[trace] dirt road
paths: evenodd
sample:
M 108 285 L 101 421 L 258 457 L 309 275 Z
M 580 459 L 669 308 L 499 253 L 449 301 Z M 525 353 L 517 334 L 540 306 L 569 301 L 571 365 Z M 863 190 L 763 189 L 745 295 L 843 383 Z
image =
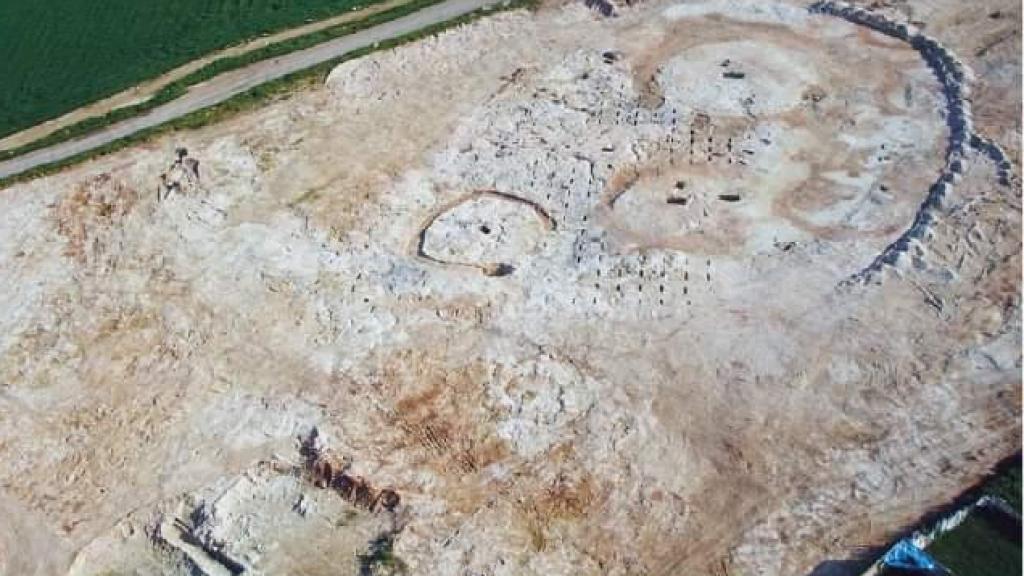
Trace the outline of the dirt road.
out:
M 226 73 L 207 82 L 194 86 L 183 96 L 143 115 L 120 122 L 88 136 L 35 151 L 0 163 L 0 179 L 34 168 L 66 159 L 187 114 L 219 103 L 259 85 L 379 42 L 398 37 L 432 25 L 447 21 L 481 8 L 497 4 L 497 0 L 449 0 L 395 20 L 303 50 Z
M 219 59 L 234 57 L 284 41 L 364 18 L 402 5 L 406 0 L 389 0 L 367 7 L 258 38 L 214 52 L 186 63 L 157 77 L 103 99 L 78 108 L 52 120 L 46 121 L 0 139 L 0 150 L 11 150 L 43 138 L 56 131 L 90 118 L 99 117 L 118 109 L 146 101 L 168 85 L 185 77 Z

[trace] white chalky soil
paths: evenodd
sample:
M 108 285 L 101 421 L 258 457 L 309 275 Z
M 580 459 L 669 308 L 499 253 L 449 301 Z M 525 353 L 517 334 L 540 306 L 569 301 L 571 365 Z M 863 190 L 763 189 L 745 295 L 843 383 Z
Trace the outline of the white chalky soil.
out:
M 1019 189 L 1001 184 L 997 153 L 969 145 L 982 132 L 972 124 L 959 136 L 947 118 L 972 104 L 910 44 L 839 15 L 809 11 L 797 2 L 645 2 L 607 20 L 577 4 L 497 15 L 423 41 L 340 65 L 325 85 L 221 124 L 161 139 L 0 193 L 0 510 L 16 521 L 0 528 L 0 573 L 359 574 L 362 569 L 408 574 L 803 574 L 859 545 L 883 543 L 901 526 L 960 491 L 1019 443 L 1021 222 Z M 320 488 L 298 449 L 314 428 L 324 460 L 374 495 L 391 488 L 402 500 L 392 511 L 357 495 L 348 485 Z M 171 168 L 178 145 L 200 162 L 197 182 Z

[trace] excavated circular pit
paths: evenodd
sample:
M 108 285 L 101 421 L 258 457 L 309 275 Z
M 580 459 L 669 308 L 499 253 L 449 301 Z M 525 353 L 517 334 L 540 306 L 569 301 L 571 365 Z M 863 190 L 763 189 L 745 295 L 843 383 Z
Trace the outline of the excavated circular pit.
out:
M 945 161 L 948 134 L 940 113 L 943 103 L 941 87 L 924 60 L 906 43 L 852 33 L 838 34 L 803 16 L 767 31 L 751 24 L 749 38 L 688 45 L 673 53 L 662 46 L 643 68 L 657 70 L 646 90 L 660 95 L 660 105 L 645 112 L 653 131 L 641 141 L 639 158 L 618 167 L 604 191 L 606 224 L 631 245 L 670 248 L 687 252 L 714 255 L 760 253 L 787 242 L 830 241 L 855 242 L 866 263 L 905 230 Z M 699 14 L 682 17 L 677 28 L 700 25 L 703 36 L 722 39 L 746 24 L 722 15 Z M 685 181 L 685 191 L 675 187 Z
M 474 192 L 447 205 L 434 214 L 419 234 L 417 252 L 420 257 L 440 264 L 478 268 L 487 276 L 505 276 L 514 271 L 514 261 L 533 251 L 544 235 L 555 227 L 549 215 L 540 206 L 513 194 L 486 190 Z

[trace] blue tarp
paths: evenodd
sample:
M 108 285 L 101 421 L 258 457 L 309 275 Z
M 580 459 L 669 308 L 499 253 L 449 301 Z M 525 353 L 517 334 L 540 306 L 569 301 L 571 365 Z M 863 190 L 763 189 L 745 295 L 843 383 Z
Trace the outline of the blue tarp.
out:
M 926 574 L 941 573 L 939 564 L 923 550 L 919 548 L 908 539 L 904 538 L 895 544 L 883 557 L 883 562 L 886 566 L 899 569 L 919 572 Z

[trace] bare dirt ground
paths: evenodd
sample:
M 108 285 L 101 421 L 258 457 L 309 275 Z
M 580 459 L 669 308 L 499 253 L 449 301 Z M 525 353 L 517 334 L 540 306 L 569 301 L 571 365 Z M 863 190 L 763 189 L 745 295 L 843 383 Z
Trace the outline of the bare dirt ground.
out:
M 7 574 L 684 574 L 797 575 L 841 569 L 826 562 L 886 540 L 925 511 L 960 492 L 1021 443 L 1021 201 L 1019 181 L 982 141 L 990 137 L 1016 160 L 1020 144 L 1019 6 L 1012 3 L 908 2 L 876 7 L 873 13 L 910 26 L 906 41 L 796 2 L 645 2 L 605 19 L 575 3 L 495 16 L 424 41 L 341 65 L 324 86 L 220 125 L 162 140 L 0 192 L 0 513 L 0 572 Z M 980 33 L 1008 26 L 1013 33 L 984 51 Z

